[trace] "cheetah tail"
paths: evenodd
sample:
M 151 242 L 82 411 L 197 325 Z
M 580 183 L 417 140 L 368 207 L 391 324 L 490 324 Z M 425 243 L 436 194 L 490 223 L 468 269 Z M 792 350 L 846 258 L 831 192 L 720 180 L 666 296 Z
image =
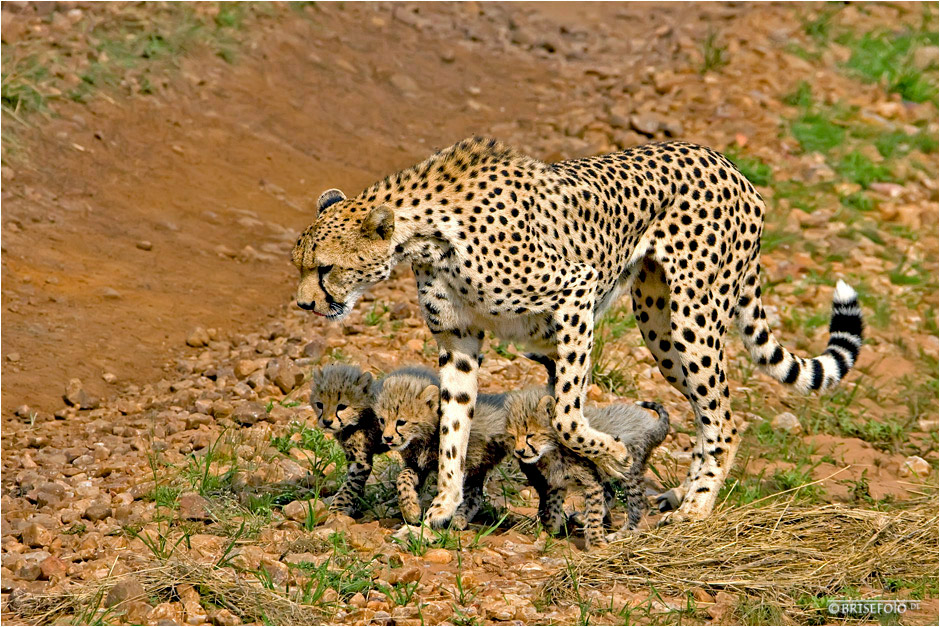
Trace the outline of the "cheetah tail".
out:
M 668 434 L 670 426 L 669 414 L 663 405 L 657 402 L 643 401 L 639 401 L 635 404 L 640 407 L 657 412 L 658 419 L 655 428 L 650 434 L 650 439 L 654 448 L 663 442 Z
M 737 324 L 745 344 L 755 362 L 768 374 L 780 382 L 793 385 L 802 392 L 829 388 L 839 383 L 856 362 L 863 340 L 864 325 L 856 291 L 843 281 L 839 279 L 834 293 L 827 349 L 820 355 L 810 359 L 798 357 L 778 344 L 769 327 L 761 301 L 759 286 L 752 289 L 750 295 L 745 294 L 740 298 L 737 309 Z M 756 280 L 748 284 L 759 285 Z

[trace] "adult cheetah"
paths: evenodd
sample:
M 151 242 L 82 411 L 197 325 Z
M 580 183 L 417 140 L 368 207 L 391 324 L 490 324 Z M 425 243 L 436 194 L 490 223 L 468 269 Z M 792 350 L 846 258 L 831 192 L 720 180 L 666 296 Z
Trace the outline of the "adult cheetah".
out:
M 300 273 L 297 305 L 334 321 L 344 318 L 367 287 L 387 278 L 398 262 L 409 261 L 416 275 L 421 312 L 439 347 L 441 428 L 438 494 L 425 516 L 429 525 L 445 525 L 462 499 L 464 458 L 477 390 L 478 358 L 485 330 L 555 361 L 555 428 L 568 448 L 593 459 L 605 472 L 616 474 L 629 463 L 627 448 L 615 438 L 591 428 L 582 412 L 595 320 L 625 289 L 630 289 L 639 328 L 664 377 L 690 400 L 698 432 L 692 463 L 672 519 L 706 518 L 735 457 L 739 437 L 731 414 L 724 345 L 729 325 L 735 321 L 754 360 L 771 376 L 807 392 L 836 384 L 854 364 L 862 341 L 862 319 L 855 291 L 840 280 L 835 291 L 828 346 L 820 356 L 804 360 L 780 346 L 771 333 L 760 298 L 759 249 L 765 208 L 760 195 L 727 158 L 708 148 L 677 141 L 645 145 L 610 154 L 555 163 L 539 162 L 494 140 L 474 138 L 459 142 L 412 167 L 377 182 L 352 199 L 330 189 L 318 198 L 318 216 L 299 238 L 291 256 Z

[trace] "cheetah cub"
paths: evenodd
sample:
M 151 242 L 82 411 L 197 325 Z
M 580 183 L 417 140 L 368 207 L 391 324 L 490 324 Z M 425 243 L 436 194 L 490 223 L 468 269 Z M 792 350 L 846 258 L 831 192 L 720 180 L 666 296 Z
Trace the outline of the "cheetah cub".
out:
M 539 518 L 550 532 L 557 533 L 565 521 L 562 505 L 567 489 L 580 487 L 585 501 L 584 526 L 585 547 L 589 548 L 622 537 L 635 528 L 641 517 L 645 503 L 641 485 L 649 455 L 666 437 L 669 427 L 668 414 L 659 403 L 641 402 L 636 406 L 617 404 L 599 408 L 586 408 L 585 413 L 592 427 L 618 438 L 625 443 L 632 458 L 621 481 L 627 493 L 628 517 L 622 529 L 606 538 L 603 525 L 606 515 L 610 476 L 605 474 L 589 459 L 575 453 L 561 443 L 552 425 L 555 413 L 555 399 L 539 388 L 509 393 L 506 403 L 507 434 L 514 439 L 514 453 L 522 466 L 532 466 L 542 477 L 540 484 L 533 484 L 539 494 Z M 658 419 L 654 420 L 638 407 L 657 411 Z
M 383 445 L 401 454 L 404 466 L 397 479 L 399 506 L 405 522 L 418 525 L 421 520 L 419 491 L 431 473 L 438 470 L 440 434 L 448 429 L 440 430 L 439 407 L 440 390 L 437 382 L 429 383 L 428 378 L 406 373 L 387 377 L 374 405 L 375 413 L 384 424 Z M 499 464 L 510 451 L 511 441 L 505 433 L 504 395 L 478 395 L 470 430 L 465 467 L 464 499 L 451 522 L 456 529 L 464 529 L 480 509 L 484 498 L 484 484 L 488 472 Z
M 331 512 L 352 516 L 358 512 L 365 485 L 371 473 L 373 456 L 387 452 L 388 448 L 382 441 L 382 424 L 372 409 L 383 382 L 374 379 L 371 373 L 364 372 L 357 366 L 341 364 L 330 364 L 314 372 L 311 387 L 310 402 L 317 416 L 317 426 L 326 433 L 332 434 L 343 449 L 348 463 L 348 470 L 346 480 L 334 497 L 330 507 Z M 424 371 L 415 371 L 415 376 L 425 376 Z M 403 369 L 395 372 L 410 372 L 415 369 Z M 437 381 L 436 376 L 431 374 L 432 380 Z

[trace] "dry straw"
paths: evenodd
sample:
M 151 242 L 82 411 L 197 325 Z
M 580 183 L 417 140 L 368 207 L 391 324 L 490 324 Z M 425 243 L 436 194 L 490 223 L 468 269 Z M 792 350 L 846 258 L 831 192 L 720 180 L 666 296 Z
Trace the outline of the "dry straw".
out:
M 882 512 L 831 504 L 811 507 L 796 506 L 786 502 L 722 509 L 704 521 L 662 526 L 581 556 L 547 581 L 544 589 L 549 599 L 570 599 L 585 588 L 604 590 L 618 583 L 636 589 L 654 588 L 659 592 L 683 596 L 694 586 L 714 593 L 724 590 L 777 606 L 787 618 L 802 622 L 820 610 L 808 600 L 836 594 L 844 589 L 868 586 L 883 591 L 889 580 L 914 581 L 938 576 L 938 499 L 935 491 L 931 497 L 909 502 L 904 509 Z
M 245 623 L 259 623 L 281 625 L 321 625 L 327 616 L 323 608 L 298 603 L 255 582 L 238 578 L 229 570 L 172 559 L 166 563 L 136 570 L 133 576 L 140 582 L 148 597 L 170 600 L 176 597 L 175 587 L 186 583 L 197 588 L 203 599 L 210 601 L 217 606 L 229 609 Z M 99 620 L 108 621 L 104 601 L 110 588 L 127 575 L 107 577 L 92 584 L 74 585 L 59 592 L 39 595 L 26 595 L 10 602 L 14 619 L 37 625 L 50 624 L 65 615 L 79 619 L 78 623 L 97 624 Z

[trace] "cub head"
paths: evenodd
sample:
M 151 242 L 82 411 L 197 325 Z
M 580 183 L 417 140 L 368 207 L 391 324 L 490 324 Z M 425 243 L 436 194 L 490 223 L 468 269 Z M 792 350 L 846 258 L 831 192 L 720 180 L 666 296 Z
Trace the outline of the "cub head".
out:
M 535 463 L 546 454 L 558 448 L 551 422 L 554 416 L 555 400 L 551 395 L 543 395 L 542 389 L 510 394 L 506 401 L 507 420 L 506 429 L 509 436 L 513 439 L 515 456 L 523 463 Z
M 292 252 L 292 261 L 301 274 L 297 295 L 298 306 L 331 320 L 340 320 L 346 316 L 366 289 L 389 276 L 394 266 L 392 238 L 395 227 L 395 214 L 389 207 L 366 202 L 360 199 L 347 199 L 340 190 L 332 189 L 322 193 L 317 202 L 318 217 L 301 235 Z
M 310 401 L 317 417 L 317 426 L 325 432 L 335 434 L 358 423 L 362 415 L 371 408 L 374 401 L 373 380 L 371 373 L 363 372 L 357 367 L 341 364 L 330 364 L 314 372 L 312 379 Z
M 404 450 L 413 440 L 430 437 L 437 431 L 439 423 L 439 389 L 436 385 L 411 377 L 389 377 L 384 383 L 374 408 L 379 420 L 383 422 L 383 443 L 393 450 Z

